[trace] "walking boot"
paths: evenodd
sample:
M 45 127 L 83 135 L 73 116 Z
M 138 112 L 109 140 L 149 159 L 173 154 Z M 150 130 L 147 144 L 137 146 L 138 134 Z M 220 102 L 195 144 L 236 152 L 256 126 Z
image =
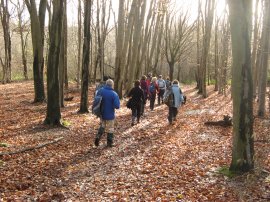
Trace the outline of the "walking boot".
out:
M 97 148 L 99 145 L 99 143 L 100 139 L 104 132 L 104 128 L 102 127 L 100 127 L 96 136 L 94 143 Z
M 135 121 L 136 117 L 134 116 L 132 116 L 132 121 L 131 126 L 134 126 L 135 125 Z
M 113 147 L 113 137 L 114 139 L 113 133 L 107 133 L 107 146 L 109 147 Z

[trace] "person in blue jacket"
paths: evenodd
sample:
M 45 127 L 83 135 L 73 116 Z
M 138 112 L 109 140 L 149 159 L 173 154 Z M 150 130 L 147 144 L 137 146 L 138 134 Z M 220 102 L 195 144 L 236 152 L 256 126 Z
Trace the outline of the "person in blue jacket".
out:
M 119 109 L 120 107 L 120 102 L 118 94 L 113 90 L 114 83 L 112 79 L 108 79 L 105 86 L 97 92 L 97 94 L 102 96 L 102 112 L 100 128 L 99 129 L 94 142 L 95 146 L 99 146 L 99 142 L 104 132 L 107 132 L 107 146 L 112 148 L 113 144 L 114 133 L 115 113 L 115 109 Z

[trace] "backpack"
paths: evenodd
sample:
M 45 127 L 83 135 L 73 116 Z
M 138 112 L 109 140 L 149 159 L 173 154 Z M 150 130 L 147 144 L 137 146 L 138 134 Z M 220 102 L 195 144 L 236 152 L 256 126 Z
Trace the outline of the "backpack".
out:
M 100 84 L 96 86 L 95 93 L 94 97 L 95 96 L 96 96 L 99 90 L 103 88 L 105 85 L 105 83 L 100 83 Z
M 174 95 L 171 87 L 169 87 L 165 92 L 163 98 L 163 102 L 169 107 L 173 106 L 174 102 Z
M 170 88 L 168 87 L 171 86 L 171 81 L 167 80 L 165 81 L 166 85 L 166 88 Z
M 154 93 L 156 90 L 155 84 L 151 83 L 149 88 L 149 92 L 152 93 Z
M 99 94 L 100 95 L 96 95 L 94 98 L 92 105 L 92 114 L 96 115 L 97 117 L 101 117 L 102 115 L 103 108 L 102 104 L 103 104 L 102 100 L 102 96 Z

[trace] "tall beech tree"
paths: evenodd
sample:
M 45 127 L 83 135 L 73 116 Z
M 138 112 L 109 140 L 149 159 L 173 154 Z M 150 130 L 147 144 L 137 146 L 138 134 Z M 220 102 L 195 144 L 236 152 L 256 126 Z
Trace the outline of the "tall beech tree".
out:
M 31 25 L 32 44 L 33 52 L 33 71 L 34 85 L 34 89 L 35 95 L 34 102 L 43 102 L 45 98 L 44 85 L 44 77 L 43 73 L 44 67 L 44 32 L 45 16 L 46 10 L 47 0 L 40 0 L 39 5 L 39 9 L 37 12 L 36 0 L 24 0 L 28 9 L 30 15 Z
M 16 3 L 12 0 L 11 2 L 15 7 L 17 12 L 18 22 L 18 32 L 20 36 L 21 47 L 23 68 L 23 73 L 25 80 L 28 80 L 28 75 L 27 58 L 26 45 L 27 39 L 29 32 L 29 30 L 25 28 L 25 24 L 23 22 L 23 16 L 22 16 L 26 6 L 25 7 L 25 2 L 20 2 L 20 0 L 17 0 Z M 26 32 L 26 34 L 23 33 Z
M 205 20 L 203 28 L 203 40 L 201 57 L 200 62 L 199 75 L 198 79 L 200 80 L 199 83 L 199 93 L 201 93 L 205 99 L 207 97 L 206 84 L 207 63 L 208 62 L 209 52 L 210 47 L 211 33 L 213 21 L 214 11 L 215 0 L 209 0 L 205 2 Z
M 59 81 L 60 87 L 59 85 L 60 97 L 60 106 L 63 107 L 64 107 L 64 87 L 65 79 L 67 68 L 67 11 L 66 13 L 67 5 L 67 0 L 62 0 L 64 1 L 63 6 L 62 30 L 62 34 L 61 38 L 62 38 L 60 49 L 60 53 L 59 68 Z
M 61 114 L 60 110 L 60 106 L 59 79 L 59 71 L 60 49 L 62 38 L 62 28 L 63 6 L 64 0 L 53 0 L 53 12 L 51 25 L 50 38 L 50 43 L 48 59 L 47 80 L 47 95 L 48 99 L 47 106 L 47 113 L 46 118 L 44 122 L 49 125 L 60 125 Z
M 79 113 L 88 113 L 88 91 L 89 79 L 89 75 L 90 49 L 91 31 L 90 33 L 91 18 L 91 14 L 92 0 L 85 0 L 84 15 L 84 36 L 83 45 L 82 72 L 81 96 Z
M 0 16 L 1 22 L 3 29 L 4 42 L 5 58 L 4 60 L 0 57 L 2 68 L 3 66 L 3 75 L 2 82 L 3 84 L 12 82 L 11 81 L 11 46 L 10 27 L 10 22 L 9 24 L 10 19 L 10 15 L 8 5 L 8 0 L 1 0 L 0 5 Z
M 80 75 L 81 71 L 81 48 L 82 36 L 81 32 L 82 34 L 82 11 L 81 0 L 78 0 L 78 47 L 77 52 L 78 50 L 77 65 L 77 74 L 76 76 L 77 84 L 78 89 L 80 84 L 81 79 Z
M 232 67 L 232 87 L 233 109 L 233 138 L 232 159 L 230 167 L 230 171 L 245 172 L 254 168 L 254 150 L 253 127 L 253 91 L 251 67 L 251 49 L 250 45 L 251 33 L 252 5 L 252 0 L 228 0 L 229 8 L 229 17 L 231 30 L 233 62 Z
M 118 19 L 118 24 L 116 32 L 116 48 L 115 67 L 115 89 L 120 97 L 122 97 L 122 81 L 121 77 L 123 77 L 124 65 L 123 65 L 125 61 L 125 57 L 123 57 L 124 36 L 125 34 L 125 9 L 124 11 L 125 0 L 119 0 Z
M 164 43 L 165 45 L 164 50 L 167 62 L 168 62 L 169 66 L 169 74 L 170 78 L 174 78 L 174 67 L 176 62 L 180 62 L 182 55 L 190 49 L 193 31 L 195 30 L 195 23 L 193 24 L 189 24 L 188 22 L 189 18 L 188 13 L 180 13 L 179 17 L 175 16 L 172 16 L 172 15 L 168 13 L 166 17 Z
M 256 98 L 257 89 L 258 77 L 258 68 L 256 64 L 256 60 L 258 60 L 257 55 L 258 46 L 259 32 L 259 21 L 258 17 L 259 9 L 259 1 L 261 0 L 256 0 L 255 6 L 254 17 L 254 25 L 253 38 L 252 55 L 252 63 L 253 81 L 253 97 Z
M 259 93 L 258 95 L 259 101 L 258 116 L 264 117 L 265 113 L 266 91 L 267 83 L 267 76 L 269 52 L 269 48 L 270 30 L 270 13 L 269 8 L 270 10 L 270 4 L 269 0 L 265 0 L 263 1 L 264 9 L 263 20 L 262 35 L 261 39 L 262 43 L 261 42 L 262 46 L 261 61 L 259 75 Z

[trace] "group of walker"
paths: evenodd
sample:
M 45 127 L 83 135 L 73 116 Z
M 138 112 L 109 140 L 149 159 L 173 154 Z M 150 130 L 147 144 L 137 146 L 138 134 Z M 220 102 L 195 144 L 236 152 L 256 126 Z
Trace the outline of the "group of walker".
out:
M 176 119 L 178 113 L 178 109 L 181 105 L 184 100 L 183 94 L 179 86 L 179 82 L 175 79 L 172 83 L 169 78 L 163 79 L 161 74 L 158 77 L 158 79 L 150 74 L 146 75 L 148 76 L 143 75 L 141 79 L 134 82 L 134 86 L 126 96 L 130 98 L 129 103 L 129 107 L 132 111 L 132 119 L 131 126 L 133 126 L 137 123 L 140 123 L 141 117 L 145 112 L 145 106 L 148 99 L 150 102 L 150 110 L 153 111 L 154 109 L 156 97 L 158 97 L 158 105 L 162 104 L 164 103 L 165 95 L 168 96 L 169 91 L 171 96 L 170 95 L 168 102 L 169 104 L 166 103 L 169 109 L 168 117 L 169 124 L 173 124 Z M 107 146 L 112 148 L 113 144 L 114 133 L 115 113 L 115 109 L 120 109 L 120 100 L 118 95 L 113 89 L 114 83 L 112 79 L 105 77 L 103 82 L 102 82 L 97 86 L 95 94 L 102 97 L 102 110 L 100 118 L 100 126 L 94 142 L 95 146 L 99 146 L 100 139 L 105 131 L 107 134 Z M 168 99 L 166 96 L 166 100 Z

